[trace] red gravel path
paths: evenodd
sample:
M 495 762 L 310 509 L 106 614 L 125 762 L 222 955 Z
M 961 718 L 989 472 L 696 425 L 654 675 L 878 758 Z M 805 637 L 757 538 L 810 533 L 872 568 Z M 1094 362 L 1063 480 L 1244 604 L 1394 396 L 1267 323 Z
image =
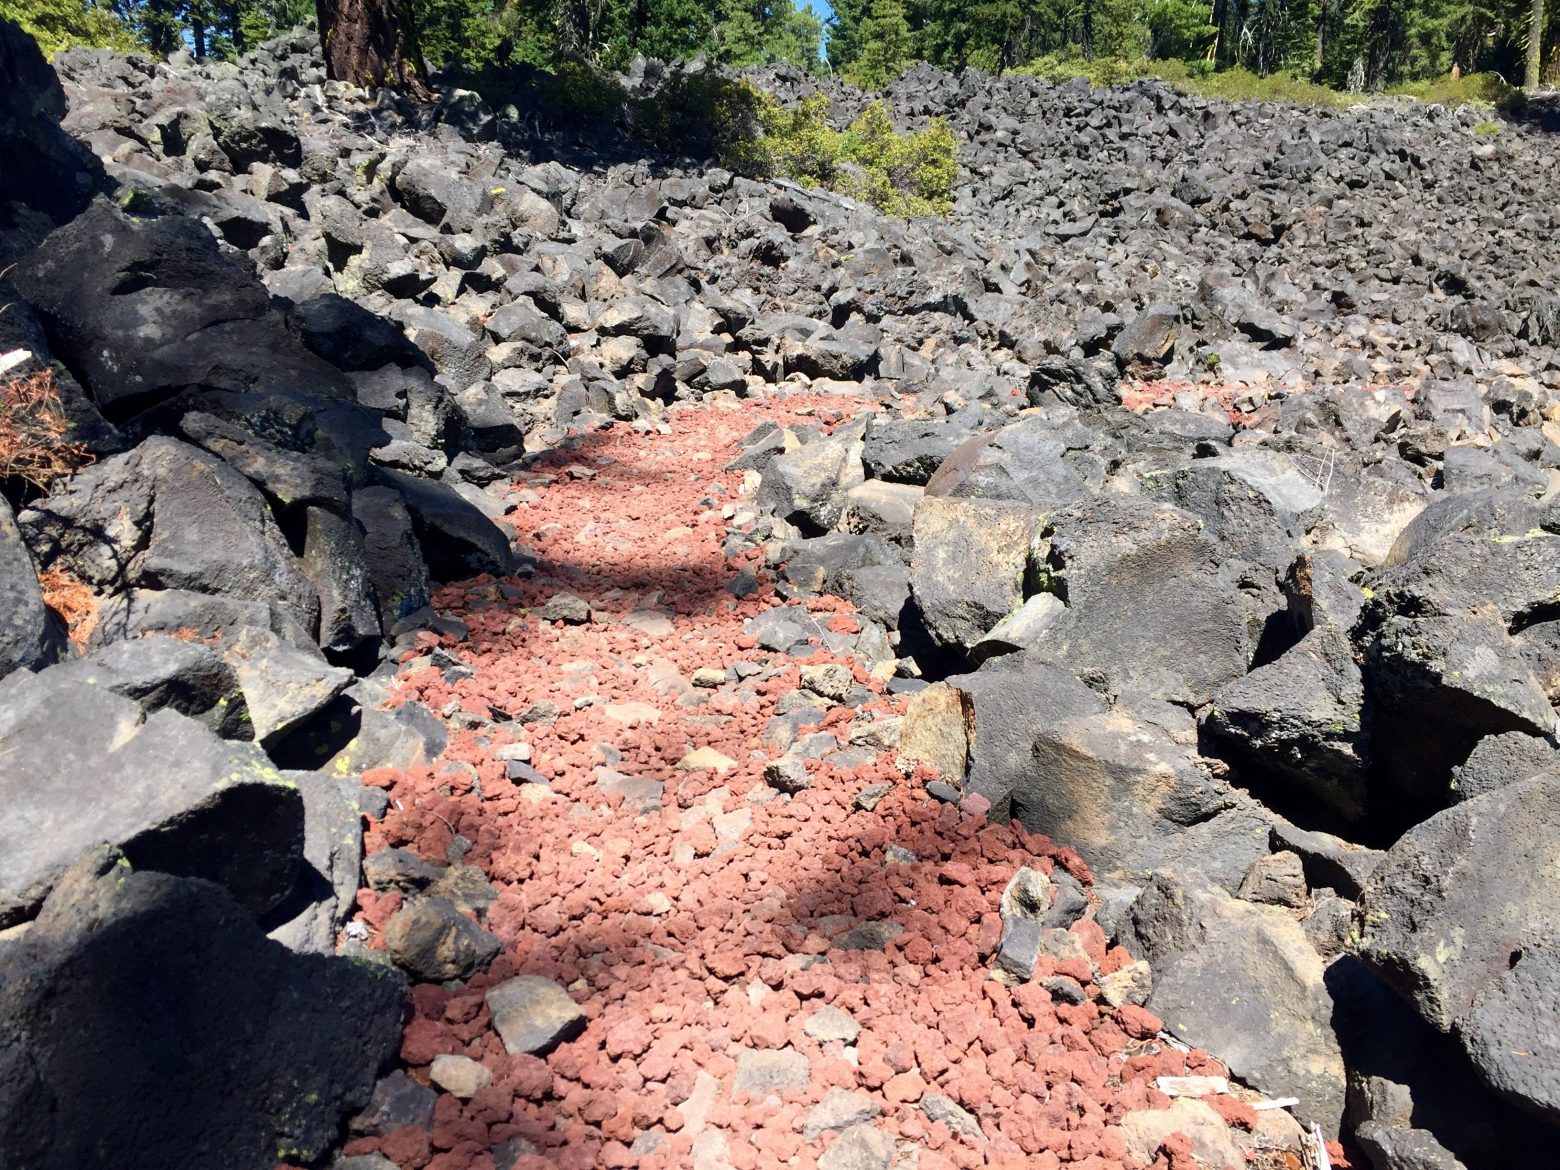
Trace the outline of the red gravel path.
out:
M 760 562 L 725 559 L 723 504 L 737 502 L 742 474 L 720 470 L 760 420 L 832 422 L 857 403 L 793 399 L 677 413 L 672 435 L 637 435 L 621 427 L 539 465 L 512 520 L 543 564 L 532 580 L 478 581 L 442 590 L 435 603 L 469 623 L 469 639 L 443 641 L 476 675 L 449 686 L 435 668 L 402 673 L 402 693 L 446 712 L 452 699 L 474 716 L 550 701 L 563 710 L 557 721 L 453 732 L 446 756 L 430 767 L 368 775 L 391 795 L 391 812 L 368 832 L 368 851 L 399 845 L 442 864 L 457 832 L 474 843 L 467 856 L 501 891 L 485 920 L 506 946 L 490 970 L 461 989 L 415 986 L 401 1060 L 423 1082 L 434 1056 L 456 1052 L 482 1061 L 495 1080 L 468 1101 L 442 1095 L 433 1128 L 353 1141 L 347 1153 L 381 1152 L 406 1170 L 491 1170 L 491 1147 L 520 1136 L 538 1148 L 517 1167 L 813 1167 L 836 1135 L 803 1140 L 803 1115 L 833 1087 L 870 1094 L 902 1166 L 1110 1168 L 1133 1166 L 1116 1121 L 1129 1110 L 1168 1105 L 1153 1077 L 1224 1071 L 1203 1053 L 1182 1054 L 1152 1040 L 1160 1024 L 1141 1008 L 1111 1009 L 1098 1001 L 1089 966 L 1075 959 L 1054 969 L 1085 984 L 1088 1002 L 1058 1005 L 1035 983 L 1012 989 L 989 977 L 1001 892 L 1019 864 L 1086 872 L 1075 855 L 1017 829 L 986 823 L 932 800 L 885 755 L 847 771 L 819 764 L 808 791 L 764 802 L 765 730 L 777 699 L 796 687 L 801 662 L 758 649 L 742 623 L 779 600 Z M 519 973 L 545 976 L 567 986 L 590 1020 L 584 1034 L 543 1059 L 508 1055 L 488 1021 L 484 990 Z M 810 1084 L 764 1101 L 731 1092 L 738 1051 L 788 1047 L 810 1060 Z M 597 786 L 598 769 L 665 781 L 664 808 L 641 816 Z M 987 1141 L 955 1135 L 915 1107 L 928 1088 L 947 1095 L 978 1117 Z M 847 1012 L 862 1029 L 854 1047 L 809 1039 L 803 1025 L 826 1004 Z M 573 627 L 542 621 L 528 611 L 564 589 L 591 602 L 593 621 Z M 523 740 L 553 791 L 509 783 L 496 749 Z M 839 949 L 842 932 L 881 919 L 904 928 L 882 951 Z M 686 682 L 695 669 L 742 662 L 763 668 L 745 681 L 697 691 Z M 1073 928 L 1102 974 L 1129 961 L 1089 920 Z M 882 694 L 862 713 L 837 708 L 818 724 L 846 739 L 852 721 L 902 709 Z M 691 749 L 710 746 L 736 762 L 724 775 L 675 767 Z M 400 899 L 361 891 L 359 918 L 377 935 Z M 849 605 L 830 598 L 812 604 L 820 628 L 854 630 Z M 1157 1170 L 1191 1170 L 1195 1164 L 1178 1135 L 1154 1159 Z M 871 782 L 896 785 L 872 813 L 853 810 L 852 797 Z M 738 602 L 724 588 L 744 568 L 760 577 L 760 591 Z M 666 1135 L 660 1149 L 642 1156 L 629 1147 L 644 1131 Z M 913 851 L 916 863 L 884 864 L 890 844 Z

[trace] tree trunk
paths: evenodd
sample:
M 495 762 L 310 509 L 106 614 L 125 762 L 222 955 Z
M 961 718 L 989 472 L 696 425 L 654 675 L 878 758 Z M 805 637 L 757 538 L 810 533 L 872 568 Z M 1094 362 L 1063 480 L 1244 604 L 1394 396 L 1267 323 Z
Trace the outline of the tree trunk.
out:
M 1539 86 L 1544 30 L 1544 0 L 1531 0 L 1530 16 L 1524 85 L 1530 92 Z
M 368 88 L 387 86 L 401 88 L 419 99 L 431 96 L 422 78 L 423 68 L 415 27 L 407 0 L 315 0 L 328 77 Z
M 1326 23 L 1327 25 L 1327 6 L 1325 0 L 1318 4 L 1313 69 L 1313 74 L 1319 75 L 1324 65 Z

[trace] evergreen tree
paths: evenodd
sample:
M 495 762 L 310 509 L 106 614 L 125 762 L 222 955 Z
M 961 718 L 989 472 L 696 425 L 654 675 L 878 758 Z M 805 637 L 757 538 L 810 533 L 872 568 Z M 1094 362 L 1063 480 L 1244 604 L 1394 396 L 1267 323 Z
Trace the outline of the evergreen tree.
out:
M 833 0 L 826 45 L 827 58 L 833 70 L 842 71 L 856 61 L 861 51 L 861 27 L 868 14 L 870 0 Z
M 913 51 L 912 32 L 901 0 L 873 0 L 859 31 L 860 41 L 859 54 L 844 72 L 847 79 L 864 89 L 880 89 L 895 80 L 912 59 Z
M 36 40 L 45 54 L 49 56 L 64 49 L 79 45 L 110 47 L 128 52 L 139 47 L 135 32 L 108 4 L 81 0 L 0 0 L 0 19 L 12 20 Z

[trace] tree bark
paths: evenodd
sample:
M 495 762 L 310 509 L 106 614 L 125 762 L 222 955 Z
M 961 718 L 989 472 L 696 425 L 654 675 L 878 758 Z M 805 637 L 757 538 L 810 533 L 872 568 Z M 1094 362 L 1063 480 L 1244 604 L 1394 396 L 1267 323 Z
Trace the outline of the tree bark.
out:
M 1540 84 L 1540 69 L 1542 56 L 1544 27 L 1544 0 L 1531 0 L 1530 16 L 1524 85 L 1529 91 L 1535 90 Z
M 368 88 L 383 86 L 399 88 L 421 99 L 431 95 L 423 79 L 423 65 L 415 27 L 408 0 L 315 0 L 328 77 Z

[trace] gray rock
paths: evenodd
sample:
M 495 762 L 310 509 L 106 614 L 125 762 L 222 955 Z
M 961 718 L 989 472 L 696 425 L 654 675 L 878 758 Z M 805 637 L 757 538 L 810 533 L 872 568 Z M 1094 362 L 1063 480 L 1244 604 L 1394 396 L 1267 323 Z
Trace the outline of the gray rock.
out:
M 294 886 L 304 838 L 304 803 L 254 745 L 220 739 L 199 723 L 169 708 L 147 715 L 136 702 L 74 678 L 47 672 L 38 676 L 14 675 L 0 687 L 0 795 L 10 812 L 0 833 L 0 922 L 9 926 L 37 906 L 67 865 L 85 849 L 100 840 L 122 845 L 137 866 L 219 882 L 257 918 L 279 904 Z M 52 777 L 49 785 L 37 785 L 38 776 Z
M 810 1082 L 810 1062 L 805 1055 L 792 1049 L 764 1050 L 742 1048 L 736 1053 L 737 1067 L 731 1091 L 745 1093 L 756 1099 L 793 1090 L 805 1089 Z
M 823 1134 L 833 1131 L 839 1131 L 870 1122 L 881 1114 L 881 1105 L 867 1093 L 850 1091 L 836 1086 L 830 1088 L 821 1101 L 809 1109 L 804 1120 L 803 1135 L 806 1141 L 815 1141 Z
M 289 898 L 272 912 L 269 921 L 282 921 L 268 935 L 296 952 L 335 954 L 338 930 L 344 926 L 355 904 L 361 876 L 363 807 L 356 796 L 366 791 L 355 778 L 308 772 L 289 773 L 302 796 L 304 809 L 303 862 Z
M 517 976 L 489 989 L 485 998 L 493 1021 L 507 1052 L 544 1055 L 559 1044 L 575 1037 L 585 1028 L 585 1015 L 563 988 L 548 980 L 533 976 Z
M 1348 1115 L 1358 1143 L 1373 1155 L 1387 1157 L 1386 1165 L 1414 1170 L 1451 1165 L 1473 1167 L 1542 1164 L 1553 1144 L 1553 1129 L 1490 1091 L 1462 1053 L 1456 1039 L 1437 1032 L 1351 955 L 1332 962 L 1326 978 L 1335 1003 L 1334 1023 L 1349 1069 Z
M 1134 498 L 1106 496 L 1070 506 L 1053 516 L 1049 557 L 1039 573 L 1041 589 L 1061 595 L 1069 609 L 1046 629 L 1038 650 L 1113 691 L 1134 690 L 1179 703 L 1200 704 L 1209 701 L 1220 686 L 1245 673 L 1250 653 L 1245 619 L 1238 596 L 1219 574 L 1214 545 L 1201 534 L 1201 523 L 1185 513 Z
M 1134 904 L 1127 948 L 1153 968 L 1153 990 L 1145 1004 L 1184 1042 L 1218 1053 L 1233 1074 L 1271 1096 L 1299 1096 L 1295 1112 L 1304 1122 L 1321 1124 L 1328 1134 L 1338 1134 L 1344 1113 L 1345 1067 L 1331 1021 L 1333 1002 L 1325 981 L 1324 963 L 1293 918 L 1281 909 L 1243 902 L 1205 885 L 1160 872 L 1150 882 Z
M 965 789 L 988 797 L 996 817 L 1005 809 L 1030 829 L 1073 844 L 1099 875 L 1140 876 L 1172 865 L 1204 874 L 1233 890 L 1253 861 L 1267 853 L 1268 819 L 1249 800 L 1209 773 L 1195 751 L 1195 728 L 1189 715 L 1151 699 L 1115 707 L 1064 669 L 1029 651 L 990 660 L 974 673 L 948 680 L 973 699 L 975 731 Z M 1047 712 L 1044 721 L 1034 719 L 1036 709 Z
M 390 630 L 402 619 L 427 605 L 430 591 L 428 573 L 409 510 L 399 491 L 385 487 L 368 487 L 355 491 L 352 502 L 353 516 L 363 530 L 364 565 L 367 570 L 383 629 Z
M 1363 714 L 1365 685 L 1347 635 L 1335 625 L 1319 625 L 1277 659 L 1218 690 L 1203 725 L 1230 761 L 1270 783 L 1273 777 L 1326 804 L 1331 811 L 1346 820 L 1359 821 L 1369 812 L 1368 753 Z
M 396 962 L 418 982 L 438 982 L 467 979 L 486 968 L 503 948 L 500 940 L 463 914 L 451 900 L 431 895 L 411 899 L 392 916 L 385 928 L 385 945 Z
M 465 1056 L 449 1054 L 442 1054 L 434 1058 L 429 1071 L 430 1078 L 434 1083 L 461 1100 L 468 1100 L 478 1092 L 492 1083 L 492 1073 L 481 1063 Z
M 1033 547 L 1043 527 L 1043 517 L 1027 505 L 1010 502 L 926 496 L 915 509 L 914 554 L 911 565 L 911 585 L 915 602 L 932 637 L 943 645 L 970 647 L 1022 603 Z
M 1366 882 L 1385 857 L 1384 852 L 1357 845 L 1326 833 L 1301 829 L 1288 823 L 1274 823 L 1271 832 L 1271 846 L 1276 851 L 1287 851 L 1300 857 L 1306 883 L 1314 889 L 1329 888 L 1349 899 L 1357 899 Z
M 1554 856 L 1560 845 L 1560 777 L 1541 774 L 1449 808 L 1412 829 L 1395 844 L 1365 886 L 1360 902 L 1362 919 L 1361 958 L 1387 983 L 1411 1000 L 1420 1014 L 1440 1031 L 1450 1031 L 1473 1010 L 1477 999 L 1507 975 L 1528 951 L 1560 931 L 1560 878 L 1534 859 Z
M 893 1162 L 895 1149 L 893 1140 L 887 1133 L 869 1124 L 862 1124 L 846 1129 L 817 1160 L 819 1170 L 889 1170 Z
M 806 530 L 827 531 L 837 523 L 844 511 L 846 492 L 865 478 L 861 462 L 865 425 L 864 421 L 841 427 L 831 435 L 815 439 L 795 451 L 774 457 L 763 472 L 755 503 Z
M 1422 1129 L 1392 1127 L 1376 1121 L 1369 1121 L 1356 1128 L 1353 1136 L 1377 1170 L 1467 1170 L 1465 1164 L 1436 1140 L 1433 1134 Z
M 1542 688 L 1533 677 L 1494 605 L 1485 605 L 1472 610 L 1441 615 L 1388 618 L 1377 627 L 1365 650 L 1365 672 L 1374 702 L 1373 752 L 1380 761 L 1379 778 L 1422 816 L 1450 802 L 1450 773 L 1484 736 L 1514 731 L 1545 737 L 1555 729 L 1555 715 Z
M 1180 312 L 1174 305 L 1160 303 L 1150 305 L 1128 323 L 1117 337 L 1112 347 L 1113 352 L 1123 367 L 1134 367 L 1148 371 L 1165 363 L 1174 349 L 1180 332 L 1179 322 Z
M 1108 357 L 1103 361 L 1087 361 L 1079 359 L 1045 359 L 1035 365 L 1031 372 L 1027 390 L 1028 401 L 1036 405 L 1048 400 L 1081 407 L 1104 407 L 1118 405 L 1121 400 L 1118 375 L 1114 364 Z
M 1458 1036 L 1475 1068 L 1492 1089 L 1552 1126 L 1560 1121 L 1560 947 L 1551 935 L 1514 952 L 1509 969 L 1496 975 L 1478 994 L 1470 1010 L 1457 1023 Z
M 1560 766 L 1560 754 L 1550 740 L 1521 732 L 1510 732 L 1481 738 L 1465 761 L 1452 769 L 1451 786 L 1456 800 L 1464 801 Z
M 302 648 L 281 634 L 252 624 L 225 630 L 214 640 L 215 647 L 234 671 L 243 690 L 246 706 L 256 740 L 269 750 L 328 707 L 353 681 L 352 671 L 331 665 L 313 644 Z
M 339 372 L 306 351 L 270 309 L 268 292 L 241 263 L 221 254 L 210 230 L 193 218 L 172 215 L 134 221 L 102 201 L 56 233 L 15 270 L 16 285 L 49 325 L 52 348 L 81 378 L 106 417 L 119 422 L 193 385 L 249 392 L 296 393 L 300 387 L 338 388 L 344 383 Z
M 59 566 L 100 592 L 115 593 L 134 588 L 186 590 L 250 600 L 275 600 L 287 607 L 306 631 L 316 630 L 319 613 L 318 595 L 290 551 L 262 495 L 250 482 L 212 455 L 170 438 L 151 438 L 127 455 L 115 456 L 79 473 L 68 484 L 17 519 L 42 567 Z
M 382 1137 L 402 1128 L 432 1129 L 438 1096 L 434 1089 L 414 1079 L 403 1068 L 393 1070 L 376 1082 L 366 1107 L 348 1121 L 351 1133 Z
M 927 494 L 970 498 L 1012 500 L 1027 503 L 1045 514 L 1093 494 L 1084 479 L 1063 459 L 1069 448 L 1069 434 L 1064 425 L 1040 415 L 1031 415 L 996 431 L 971 437 L 950 453 L 926 485 Z
M 220 459 L 252 482 L 280 509 L 314 505 L 339 508 L 346 504 L 348 493 L 346 469 L 339 460 L 284 449 L 236 424 L 202 411 L 189 411 L 179 421 L 179 428 L 186 439 Z
M 421 545 L 428 558 L 428 568 L 435 580 L 453 580 L 484 573 L 505 574 L 513 571 L 516 561 L 506 533 L 446 484 L 425 480 L 391 468 L 379 467 L 375 473 L 383 482 L 400 493 L 415 523 Z
M 1323 519 L 1323 493 L 1292 457 L 1279 452 L 1256 448 L 1240 448 L 1220 452 L 1218 457 L 1195 459 L 1176 471 L 1145 478 L 1145 493 L 1164 500 L 1206 521 L 1204 532 L 1230 554 L 1272 568 L 1287 567 L 1293 559 L 1296 543 Z
M 338 654 L 349 653 L 381 637 L 383 627 L 376 599 L 363 531 L 353 519 L 324 508 L 310 506 L 306 512 L 306 525 L 301 567 L 319 594 L 321 611 L 318 641 L 325 650 Z
M 934 1091 L 928 1091 L 921 1099 L 918 1106 L 930 1121 L 943 1123 L 952 1133 L 973 1141 L 985 1141 L 986 1137 L 976 1117 L 947 1097 Z
M 207 644 L 168 637 L 151 636 L 122 640 L 96 650 L 89 657 L 60 664 L 55 670 L 58 678 L 85 682 L 137 702 L 147 715 L 166 708 L 196 719 L 222 738 L 254 739 L 254 726 L 239 678 L 223 656 Z
M 0 678 L 18 669 L 37 670 L 59 659 L 64 646 L 63 632 L 58 622 L 44 606 L 35 565 L 20 536 L 9 504 L 0 500 Z
M 1255 861 L 1237 890 L 1237 896 L 1253 902 L 1300 909 L 1308 905 L 1309 897 L 1301 858 L 1293 852 L 1281 851 Z
M 591 612 L 589 604 L 577 595 L 569 592 L 561 592 L 554 595 L 534 611 L 534 615 L 543 621 L 557 621 L 569 624 L 584 624 L 590 620 Z

